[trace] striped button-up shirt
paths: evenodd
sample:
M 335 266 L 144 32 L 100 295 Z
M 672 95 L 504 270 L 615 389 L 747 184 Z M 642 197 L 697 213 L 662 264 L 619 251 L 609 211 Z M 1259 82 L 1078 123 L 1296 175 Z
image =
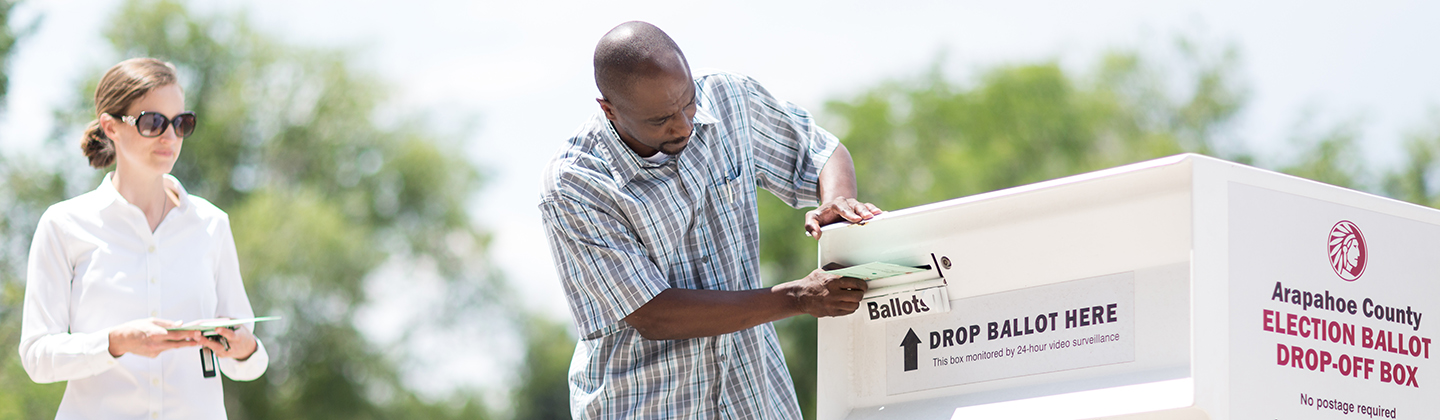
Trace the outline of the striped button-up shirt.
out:
M 644 160 L 625 145 L 604 115 L 599 113 L 584 124 L 552 160 L 545 173 L 540 207 L 560 280 L 580 336 L 570 370 L 571 411 L 576 418 L 635 418 L 800 419 L 793 387 L 774 328 L 769 323 L 724 335 L 678 340 L 647 340 L 623 319 L 667 288 L 738 291 L 761 288 L 756 187 L 763 187 L 793 207 L 816 206 L 819 172 L 839 143 L 834 136 L 817 126 L 807 111 L 775 98 L 752 79 L 735 74 L 717 73 L 697 76 L 695 128 L 686 150 L 657 164 Z

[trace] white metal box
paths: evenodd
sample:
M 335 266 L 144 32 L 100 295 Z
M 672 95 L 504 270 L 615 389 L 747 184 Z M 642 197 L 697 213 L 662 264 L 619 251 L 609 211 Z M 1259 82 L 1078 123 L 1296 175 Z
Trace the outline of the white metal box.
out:
M 1280 419 L 1369 418 L 1440 419 L 1440 374 L 1431 347 L 1440 308 L 1440 211 L 1203 156 L 1182 155 L 886 213 L 867 224 L 827 226 L 820 243 L 819 263 L 852 265 L 879 261 L 913 266 L 930 265 L 946 280 L 950 311 L 898 319 L 874 318 L 864 305 L 853 315 L 819 320 L 818 419 L 1090 419 Z

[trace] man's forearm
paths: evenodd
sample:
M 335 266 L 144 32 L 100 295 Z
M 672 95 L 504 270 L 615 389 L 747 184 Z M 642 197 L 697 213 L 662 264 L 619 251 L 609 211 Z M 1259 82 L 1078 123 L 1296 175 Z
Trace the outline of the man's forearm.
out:
M 700 290 L 673 288 L 663 291 L 623 320 L 636 328 L 643 337 L 653 340 L 670 340 L 712 336 L 735 332 L 802 313 L 796 306 L 795 299 L 784 292 L 774 287 L 741 291 Z
M 819 186 L 818 190 L 820 203 L 825 203 L 837 197 L 857 198 L 858 190 L 852 157 L 844 145 L 840 143 L 819 174 Z
M 727 334 L 804 313 L 791 291 L 800 285 L 788 283 L 771 288 L 736 291 L 699 290 L 674 288 L 663 291 L 624 319 L 644 337 L 653 340 L 683 339 Z M 858 191 L 852 157 L 843 144 L 838 146 L 819 174 L 818 192 L 821 204 L 839 197 L 855 198 Z M 853 304 L 847 310 L 823 316 L 840 315 L 854 310 Z

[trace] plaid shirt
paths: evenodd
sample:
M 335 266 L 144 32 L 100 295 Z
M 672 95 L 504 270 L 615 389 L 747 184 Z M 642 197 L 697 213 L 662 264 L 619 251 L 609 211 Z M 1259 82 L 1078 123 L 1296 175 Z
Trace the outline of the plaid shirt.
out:
M 597 114 L 576 132 L 546 168 L 540 208 L 560 279 L 580 336 L 570 370 L 571 411 L 575 418 L 635 418 L 800 419 L 793 387 L 774 328 L 769 323 L 733 333 L 691 339 L 658 341 L 645 339 L 623 319 L 668 287 L 734 291 L 761 288 L 756 187 L 763 187 L 793 207 L 816 206 L 819 172 L 839 143 L 836 138 L 816 125 L 806 110 L 775 98 L 751 78 L 733 74 L 717 73 L 697 77 L 695 130 L 685 151 L 658 164 L 645 161 L 625 145 L 603 114 Z

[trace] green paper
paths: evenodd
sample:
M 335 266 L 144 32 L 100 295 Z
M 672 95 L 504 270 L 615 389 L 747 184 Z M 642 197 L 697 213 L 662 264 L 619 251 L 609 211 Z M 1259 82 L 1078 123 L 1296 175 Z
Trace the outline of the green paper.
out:
M 217 320 L 191 325 L 184 325 L 177 327 L 166 328 L 170 331 L 191 330 L 198 330 L 202 331 L 209 330 L 213 330 L 219 328 L 233 327 L 254 322 L 271 321 L 281 319 L 279 316 L 268 316 L 266 317 L 261 317 L 245 319 L 235 319 Z
M 881 262 L 873 262 L 839 269 L 825 271 L 826 273 L 865 280 L 867 281 L 924 271 L 925 269 Z

